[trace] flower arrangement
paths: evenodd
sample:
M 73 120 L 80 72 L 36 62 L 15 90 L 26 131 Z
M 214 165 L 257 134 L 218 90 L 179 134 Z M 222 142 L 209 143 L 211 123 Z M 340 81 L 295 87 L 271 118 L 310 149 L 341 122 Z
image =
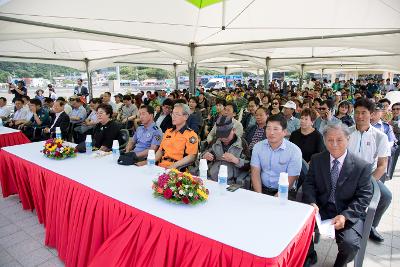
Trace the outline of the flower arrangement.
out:
M 189 173 L 187 172 L 182 173 L 175 169 L 171 169 L 168 173 L 164 173 L 159 176 L 157 180 L 153 181 L 152 187 L 154 196 L 158 197 L 162 197 L 171 202 L 178 203 L 190 204 L 194 205 L 207 200 L 208 199 L 209 191 L 205 187 L 202 180 L 200 178 L 194 177 Z
M 71 157 L 75 157 L 77 152 L 76 148 L 71 147 L 64 144 L 62 139 L 58 139 L 54 138 L 56 139 L 50 139 L 45 142 L 43 150 L 41 151 L 46 157 L 54 159 L 59 160 Z

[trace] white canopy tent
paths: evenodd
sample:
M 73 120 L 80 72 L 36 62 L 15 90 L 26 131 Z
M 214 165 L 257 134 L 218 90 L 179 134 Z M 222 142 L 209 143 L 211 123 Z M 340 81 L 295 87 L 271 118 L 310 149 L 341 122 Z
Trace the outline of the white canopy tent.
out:
M 73 67 L 88 71 L 103 67 L 126 63 L 127 64 L 162 66 L 174 69 L 189 66 L 193 83 L 196 67 L 231 69 L 239 68 L 262 69 L 267 73 L 274 68 L 295 68 L 303 72 L 308 69 L 308 64 L 324 61 L 342 62 L 362 65 L 367 64 L 385 69 L 400 70 L 400 0 L 327 0 L 322 3 L 318 0 L 300 1 L 282 0 L 278 2 L 271 0 L 222 0 L 214 4 L 200 8 L 185 0 L 158 1 L 160 0 L 132 1 L 116 0 L 102 3 L 92 0 L 81 1 L 73 0 L 67 2 L 58 0 L 0 0 L 0 60 L 50 63 Z M 234 62 L 224 62 L 220 57 L 238 61 Z

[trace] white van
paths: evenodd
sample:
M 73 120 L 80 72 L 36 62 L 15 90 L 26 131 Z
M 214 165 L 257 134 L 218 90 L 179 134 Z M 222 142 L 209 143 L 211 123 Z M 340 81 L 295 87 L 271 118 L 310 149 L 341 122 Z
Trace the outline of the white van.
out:
M 220 89 L 224 87 L 226 87 L 225 80 L 221 78 L 212 78 L 214 79 L 210 79 L 204 87 L 206 91 L 212 89 Z

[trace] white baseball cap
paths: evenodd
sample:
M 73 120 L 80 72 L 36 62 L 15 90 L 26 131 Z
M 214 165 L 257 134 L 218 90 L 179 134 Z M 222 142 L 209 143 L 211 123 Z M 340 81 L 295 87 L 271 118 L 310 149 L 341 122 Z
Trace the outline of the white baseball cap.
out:
M 284 104 L 286 105 L 283 105 L 283 107 L 293 109 L 295 110 L 296 108 L 296 103 L 292 101 L 289 101 Z

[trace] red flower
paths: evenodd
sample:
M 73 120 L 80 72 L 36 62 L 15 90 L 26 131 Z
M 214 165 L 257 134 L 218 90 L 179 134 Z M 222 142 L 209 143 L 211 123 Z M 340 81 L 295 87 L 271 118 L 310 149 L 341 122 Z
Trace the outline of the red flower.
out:
M 55 154 L 56 157 L 59 157 L 61 155 L 60 152 L 56 151 Z
M 160 175 L 158 179 L 158 184 L 160 187 L 164 187 L 168 182 L 169 178 L 169 175 L 165 174 L 161 175 Z
M 187 198 L 186 196 L 182 198 L 182 202 L 186 204 L 189 204 L 190 200 L 189 202 L 188 196 Z
M 58 144 L 57 147 L 60 148 L 62 147 L 62 144 Z
M 164 192 L 164 198 L 166 199 L 170 199 L 172 197 L 173 193 L 171 189 L 169 188 L 167 188 Z
M 179 188 L 182 184 L 181 180 L 180 182 L 179 180 L 176 184 L 176 187 Z

